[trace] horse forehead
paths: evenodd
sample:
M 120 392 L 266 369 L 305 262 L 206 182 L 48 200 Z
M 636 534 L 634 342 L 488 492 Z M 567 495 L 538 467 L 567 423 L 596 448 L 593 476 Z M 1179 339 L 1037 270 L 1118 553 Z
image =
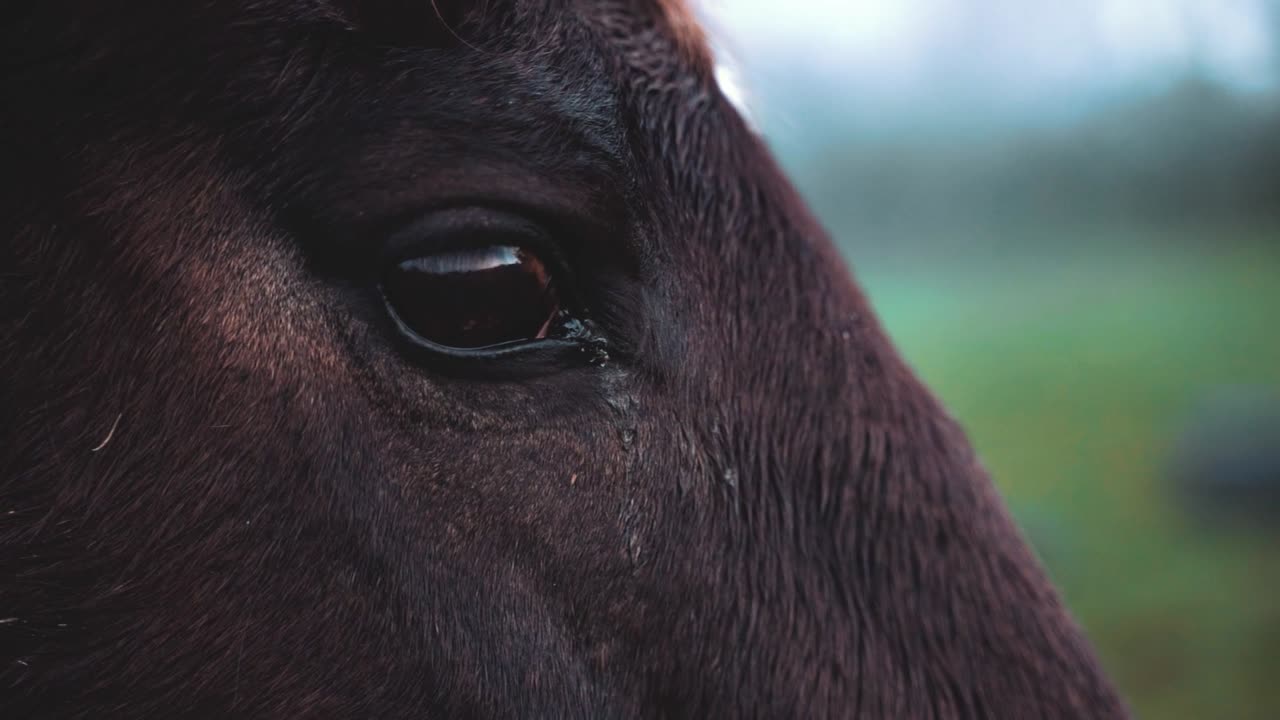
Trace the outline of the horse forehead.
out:
M 570 7 L 591 22 L 604 27 L 612 40 L 624 48 L 629 60 L 651 67 L 655 65 L 682 65 L 700 72 L 711 69 L 713 53 L 697 9 L 698 0 L 578 0 Z M 662 55 L 662 59 L 654 58 L 654 54 Z
M 689 0 L 653 0 L 680 54 L 685 61 L 699 67 L 709 67 L 711 63 L 711 53 L 705 32 Z

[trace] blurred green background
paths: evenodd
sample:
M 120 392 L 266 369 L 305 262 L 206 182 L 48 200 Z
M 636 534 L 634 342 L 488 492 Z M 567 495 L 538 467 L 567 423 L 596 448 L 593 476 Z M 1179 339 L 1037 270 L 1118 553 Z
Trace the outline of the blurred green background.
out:
M 963 423 L 1014 513 L 1136 712 L 1146 718 L 1280 718 L 1280 163 L 1280 3 L 1263 0 L 844 0 L 817 0 L 786 8 L 765 0 L 728 0 L 705 8 L 724 61 L 721 84 L 743 104 L 842 247 L 904 355 Z

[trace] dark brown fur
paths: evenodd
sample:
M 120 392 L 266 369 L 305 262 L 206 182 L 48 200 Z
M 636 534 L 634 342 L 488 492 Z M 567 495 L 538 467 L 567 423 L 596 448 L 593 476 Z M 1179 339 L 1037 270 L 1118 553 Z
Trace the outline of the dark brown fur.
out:
M 8 9 L 2 65 L 0 248 L 0 706 L 5 717 L 621 717 L 1114 718 L 1124 710 L 955 425 L 894 352 L 832 246 L 760 143 L 718 91 L 666 0 L 346 0 L 89 3 L 52 1 Z M 387 228 L 426 210 L 455 202 L 492 204 L 540 218 L 559 232 L 611 347 L 609 360 L 504 380 L 437 373 L 400 353 L 362 274 Z

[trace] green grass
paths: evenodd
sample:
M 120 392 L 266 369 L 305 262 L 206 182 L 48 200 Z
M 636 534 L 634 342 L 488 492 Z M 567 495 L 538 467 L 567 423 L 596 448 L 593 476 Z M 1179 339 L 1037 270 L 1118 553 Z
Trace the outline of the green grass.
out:
M 1069 250 L 1035 258 L 1003 251 L 931 264 L 925 260 L 857 269 L 885 324 L 906 357 L 964 425 L 1000 489 L 1134 709 L 1144 718 L 1273 718 L 1280 712 L 1280 533 L 1203 527 L 1190 521 L 1173 503 L 1161 472 L 1179 423 L 1202 391 L 1224 384 L 1259 384 L 1280 388 L 1280 231 L 1221 231 L 1200 242 L 1129 230 L 1116 243 L 1095 236 L 1081 247 L 1055 239 L 1040 244 Z

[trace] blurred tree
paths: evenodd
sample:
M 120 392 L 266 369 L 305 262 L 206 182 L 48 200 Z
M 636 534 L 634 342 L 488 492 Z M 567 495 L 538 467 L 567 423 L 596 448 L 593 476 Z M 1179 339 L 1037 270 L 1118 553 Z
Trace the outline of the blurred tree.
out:
M 915 236 L 934 243 L 941 233 L 916 231 L 940 230 L 964 242 L 997 228 L 1054 225 L 1067 227 L 1080 225 L 1221 223 L 1252 224 L 1280 219 L 1280 103 L 1276 92 L 1239 96 L 1194 68 L 1161 92 L 1138 96 L 1106 106 L 1070 125 L 1013 129 L 998 125 L 950 124 L 943 118 L 927 129 L 917 127 L 895 132 L 862 132 L 855 128 L 807 139 L 818 152 L 791 152 L 787 159 L 802 188 L 838 236 Z

